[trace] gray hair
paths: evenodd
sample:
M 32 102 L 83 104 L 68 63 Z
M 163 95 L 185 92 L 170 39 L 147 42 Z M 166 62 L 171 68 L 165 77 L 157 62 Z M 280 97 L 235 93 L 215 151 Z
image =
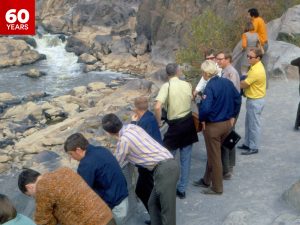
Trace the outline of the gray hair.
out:
M 214 61 L 210 60 L 205 60 L 201 65 L 201 70 L 207 74 L 210 76 L 208 77 L 212 77 L 212 76 L 217 74 L 218 73 L 218 69 L 216 63 Z
M 178 69 L 178 65 L 175 63 L 171 63 L 167 64 L 166 68 L 166 72 L 168 76 L 172 76 L 176 75 Z

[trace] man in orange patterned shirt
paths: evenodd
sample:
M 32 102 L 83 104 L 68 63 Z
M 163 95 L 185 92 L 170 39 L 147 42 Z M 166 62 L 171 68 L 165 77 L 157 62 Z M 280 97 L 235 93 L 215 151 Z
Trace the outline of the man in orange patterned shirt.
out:
M 19 176 L 18 183 L 19 189 L 25 194 L 35 198 L 36 201 L 35 220 L 36 225 L 102 225 L 116 225 L 116 224 L 112 216 L 112 212 L 102 199 L 89 187 L 79 175 L 69 168 L 60 168 L 52 172 L 46 173 L 42 175 L 39 172 L 29 169 L 24 170 Z

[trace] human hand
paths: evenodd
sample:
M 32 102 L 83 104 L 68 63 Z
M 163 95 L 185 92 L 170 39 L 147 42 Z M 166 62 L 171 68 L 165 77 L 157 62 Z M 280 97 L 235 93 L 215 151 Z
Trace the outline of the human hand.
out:
M 202 126 L 202 130 L 204 131 L 206 127 L 205 126 L 205 122 L 201 122 Z
M 134 121 L 138 121 L 139 119 L 139 117 L 137 113 L 135 113 L 131 116 L 131 120 Z

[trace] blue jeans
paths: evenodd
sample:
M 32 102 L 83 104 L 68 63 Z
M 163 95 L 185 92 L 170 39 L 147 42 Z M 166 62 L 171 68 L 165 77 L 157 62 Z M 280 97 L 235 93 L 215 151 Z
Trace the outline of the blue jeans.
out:
M 190 170 L 191 160 L 192 146 L 193 146 L 192 144 L 179 149 L 180 153 L 180 176 L 179 181 L 177 184 L 177 190 L 180 192 L 185 192 L 188 182 Z M 175 151 L 171 151 L 171 152 L 175 158 L 177 150 L 173 150 Z
M 245 136 L 244 145 L 248 146 L 251 149 L 259 149 L 259 143 L 261 136 L 261 116 L 264 106 L 265 102 L 265 98 L 255 99 L 251 99 L 247 98 L 246 104 L 246 108 L 245 129 Z

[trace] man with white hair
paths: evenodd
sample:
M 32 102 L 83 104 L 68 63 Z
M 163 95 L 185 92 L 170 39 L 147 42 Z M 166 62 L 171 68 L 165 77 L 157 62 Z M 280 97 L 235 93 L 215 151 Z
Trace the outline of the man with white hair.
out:
M 213 61 L 207 60 L 201 64 L 201 70 L 204 72 L 203 77 L 208 82 L 205 88 L 200 106 L 199 107 L 199 121 L 201 121 L 204 129 L 203 133 L 205 141 L 207 153 L 207 161 L 206 170 L 204 176 L 199 180 L 198 185 L 207 189 L 202 192 L 204 194 L 223 194 L 223 188 L 222 164 L 221 157 L 221 144 L 229 133 L 233 125 L 240 108 L 241 100 L 239 92 L 237 91 L 232 82 L 227 79 L 217 76 L 217 66 Z

